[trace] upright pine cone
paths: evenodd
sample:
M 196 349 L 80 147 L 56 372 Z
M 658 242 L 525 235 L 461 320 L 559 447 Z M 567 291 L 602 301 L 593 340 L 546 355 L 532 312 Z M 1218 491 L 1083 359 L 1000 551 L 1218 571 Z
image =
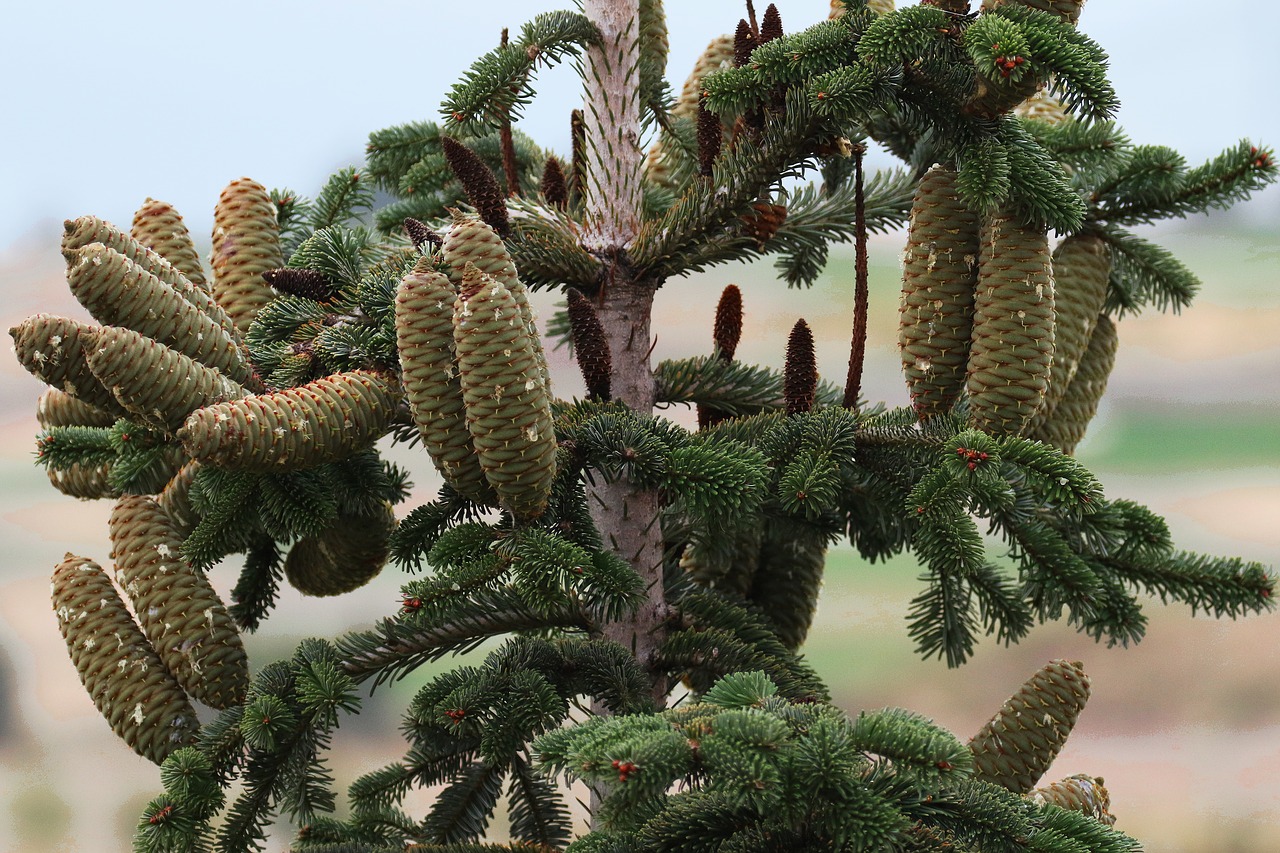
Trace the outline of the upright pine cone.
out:
M 54 571 L 52 582 L 52 604 L 73 663 L 87 691 L 115 733 L 137 753 L 159 765 L 171 751 L 194 743 L 200 724 L 186 696 L 136 625 L 106 573 L 94 561 L 68 553 Z
M 1053 360 L 1055 328 L 1054 290 L 1046 228 L 1022 224 L 1008 215 L 991 218 L 983 227 L 978 288 L 975 299 L 973 334 L 967 374 L 971 426 L 995 435 L 1021 435 L 1045 399 Z
M 1044 421 L 1038 424 L 1031 437 L 1056 447 L 1068 455 L 1073 454 L 1097 410 L 1114 366 L 1118 343 L 1115 325 L 1107 315 L 1100 315 L 1086 351 L 1079 362 L 1076 373 L 1060 400 Z
M 395 527 L 395 518 L 390 503 L 385 503 L 372 515 L 339 516 L 328 529 L 317 535 L 302 537 L 290 550 L 285 562 L 285 575 L 290 584 L 306 596 L 330 596 L 342 594 L 363 586 L 380 572 L 389 555 L 389 537 Z
M 372 445 L 385 432 L 397 408 L 397 390 L 395 380 L 380 374 L 358 370 L 326 376 L 297 387 L 208 406 L 192 413 L 177 434 L 191 458 L 217 467 L 247 470 L 297 470 L 340 459 Z
M 545 510 L 555 470 L 556 444 L 548 394 L 538 376 L 544 365 L 522 321 L 516 299 L 504 284 L 469 264 L 464 270 L 464 286 L 454 308 L 454 335 L 468 424 L 484 473 L 499 497 L 500 503 L 518 518 L 536 517 Z
M 1064 809 L 1081 812 L 1109 826 L 1115 825 L 1116 818 L 1110 811 L 1111 801 L 1103 779 L 1091 777 L 1086 774 L 1077 774 L 1044 787 L 1038 788 L 1028 795 L 1031 800 L 1039 805 L 1052 804 Z
M 975 778 L 998 785 L 1019 794 L 1027 794 L 1032 790 L 1062 748 L 1090 694 L 1090 681 L 1079 663 L 1056 660 L 1049 663 L 1027 681 L 969 743 L 974 755 Z
M 963 391 L 973 326 L 973 316 L 979 246 L 978 218 L 961 199 L 956 187 L 956 172 L 937 164 L 926 173 L 917 187 L 910 217 L 907 246 L 903 260 L 903 284 L 899 315 L 899 347 L 912 404 L 921 419 L 933 417 L 949 411 Z
M 208 286 L 200 260 L 189 232 L 180 214 L 169 204 L 148 197 L 134 216 L 130 235 L 144 246 L 156 252 L 184 275 L 194 285 L 207 291 Z
M 248 178 L 239 178 L 223 189 L 215 209 L 211 263 L 214 280 L 212 289 L 217 302 L 230 317 L 242 338 L 260 309 L 274 299 L 274 292 L 262 279 L 263 273 L 285 266 L 280 247 L 276 209 L 264 187 Z
M 1058 405 L 1076 373 L 1081 359 L 1086 351 L 1106 299 L 1111 269 L 1110 247 L 1099 237 L 1092 234 L 1080 233 L 1064 238 L 1052 255 L 1054 283 L 1055 321 L 1054 354 L 1051 378 L 1044 403 L 1032 421 L 1027 433 L 1033 434 Z
M 132 601 L 143 630 L 174 677 L 191 697 L 213 708 L 224 709 L 242 701 L 248 685 L 248 662 L 239 634 L 227 610 L 205 577 L 179 556 L 183 541 L 160 506 L 150 496 L 125 496 L 117 502 L 109 522 L 117 580 Z
M 20 363 L 39 380 L 79 400 L 116 418 L 129 416 L 128 412 L 93 373 L 87 362 L 87 355 L 96 349 L 98 334 L 101 328 L 70 319 L 42 313 L 29 317 L 10 329 L 14 344 L 14 351 Z
M 200 521 L 200 517 L 191 502 L 191 489 L 200 466 L 199 462 L 191 461 L 181 467 L 163 488 L 156 497 L 156 502 L 168 518 L 171 527 L 179 537 L 184 539 L 193 531 Z
M 455 289 L 443 274 L 433 269 L 431 260 L 424 257 L 401 282 L 397 292 L 395 308 L 397 342 L 406 396 L 414 419 L 430 457 L 446 482 L 465 497 L 482 504 L 494 504 L 496 497 L 481 468 L 466 420 L 461 383 L 458 375 L 453 332 Z

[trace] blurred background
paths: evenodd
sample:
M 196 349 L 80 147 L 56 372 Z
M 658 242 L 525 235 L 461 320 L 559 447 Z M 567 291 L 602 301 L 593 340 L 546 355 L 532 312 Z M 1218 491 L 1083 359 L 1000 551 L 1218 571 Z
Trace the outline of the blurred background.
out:
M 125 226 L 147 195 L 175 204 L 205 252 L 219 189 L 240 175 L 310 195 L 335 168 L 359 163 L 369 130 L 437 116 L 439 99 L 473 59 L 497 43 L 501 29 L 568 2 L 278 2 L 122 3 L 16 4 L 7 10 L 8 38 L 0 58 L 7 131 L 0 135 L 0 161 L 8 164 L 0 208 L 0 318 L 6 327 L 37 311 L 85 316 L 66 289 L 58 246 L 62 219 L 91 213 Z M 831 554 L 823 599 L 807 652 L 847 710 L 898 705 L 922 712 L 967 738 L 1027 676 L 1053 657 L 1085 661 L 1095 694 L 1049 778 L 1085 772 L 1105 778 L 1121 827 L 1153 853 L 1280 850 L 1280 682 L 1274 662 L 1280 615 L 1223 623 L 1150 602 L 1148 638 L 1132 649 L 1106 649 L 1058 624 L 1043 626 L 1013 649 L 987 642 L 961 670 L 915 658 L 904 618 L 920 570 L 910 558 L 869 566 L 845 548 Z M 1148 314 L 1119 322 L 1122 349 L 1102 410 L 1077 454 L 1113 495 L 1143 502 L 1167 518 L 1181 548 L 1280 563 L 1280 193 L 1275 186 L 1232 211 L 1151 228 L 1148 237 L 1172 248 L 1204 281 L 1197 303 L 1179 317 Z M 35 401 L 43 388 L 11 358 L 0 359 L 0 780 L 0 850 L 125 850 L 141 807 L 160 789 L 156 769 L 117 742 L 77 681 L 48 603 L 48 575 L 66 550 L 107 562 L 106 505 L 63 498 L 32 463 Z M 1113 54 L 1112 77 L 1124 103 L 1118 119 L 1136 142 L 1172 145 L 1197 164 L 1243 137 L 1280 144 L 1280 112 L 1274 90 L 1280 52 L 1248 50 L 1240 33 L 1268 24 L 1271 6 L 1259 0 L 1174 5 L 1162 0 L 1096 0 L 1085 9 L 1081 26 Z M 852 311 L 852 252 L 837 250 L 823 279 L 812 290 L 788 293 L 766 261 L 669 282 L 657 297 L 657 358 L 707 352 L 715 300 L 728 282 L 742 286 L 747 307 L 741 359 L 780 365 L 788 329 L 802 315 L 814 327 L 824 376 L 843 377 Z M 392 566 L 370 586 L 338 600 L 304 600 L 289 589 L 263 631 L 246 639 L 252 660 L 262 663 L 287 654 L 304 635 L 335 636 L 395 610 L 402 574 Z M 894 406 L 907 403 L 895 346 L 901 234 L 876 237 L 871 244 L 872 317 L 865 394 Z M 331 762 L 340 786 L 402 755 L 398 716 L 429 670 L 368 698 L 364 714 L 344 721 Z M 708 39 L 733 29 L 744 8 L 737 0 L 667 3 L 672 46 L 668 74 L 677 88 Z M 544 75 L 522 128 L 547 148 L 568 153 L 568 113 L 579 97 L 575 72 L 562 67 Z M 433 496 L 437 483 L 426 457 L 392 448 L 390 455 L 413 472 L 416 487 L 403 512 Z M 827 0 L 778 3 L 789 31 L 825 17 Z M 581 393 L 581 382 L 561 351 L 553 367 L 560 396 Z M 225 596 L 237 570 L 227 564 L 210 575 Z M 535 297 L 545 318 L 555 299 Z

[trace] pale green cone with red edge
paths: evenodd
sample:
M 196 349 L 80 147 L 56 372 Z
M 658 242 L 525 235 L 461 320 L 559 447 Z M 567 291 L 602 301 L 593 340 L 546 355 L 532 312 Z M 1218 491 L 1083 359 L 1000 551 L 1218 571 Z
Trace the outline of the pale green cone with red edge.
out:
M 37 420 L 42 429 L 46 430 L 56 426 L 77 426 L 110 427 L 118 419 L 107 412 L 55 388 L 48 388 L 37 400 L 36 412 Z
M 1044 402 L 1049 383 L 1054 351 L 1055 318 L 1053 281 L 1046 228 L 1026 225 L 1009 215 L 989 218 L 982 228 L 979 277 L 974 306 L 974 321 L 966 384 L 969 397 L 969 425 L 997 436 L 1020 436 Z
M 538 516 L 546 507 L 555 470 L 556 445 L 549 398 L 540 377 L 544 364 L 521 319 L 518 303 L 510 291 L 500 282 L 469 264 L 464 271 L 464 285 L 454 307 L 454 334 L 467 421 L 481 465 L 502 506 L 521 520 Z
M 955 171 L 935 164 L 918 183 L 910 217 L 907 245 L 903 258 L 903 283 L 899 314 L 899 348 L 913 407 L 921 419 L 947 413 L 963 393 L 971 340 L 979 247 L 979 220 L 958 195 Z
M 1118 339 L 1114 322 L 1106 315 L 1100 315 L 1086 350 L 1079 363 L 1075 375 L 1058 403 L 1048 417 L 1030 433 L 1031 437 L 1056 447 L 1064 453 L 1072 456 L 1095 415 L 1113 369 L 1118 348 Z
M 1052 255 L 1054 283 L 1055 317 L 1054 360 L 1045 401 L 1028 428 L 1027 434 L 1035 434 L 1052 413 L 1071 384 L 1086 351 L 1106 299 L 1111 269 L 1110 247 L 1096 235 L 1082 233 L 1069 236 L 1060 243 Z
M 385 433 L 396 413 L 399 391 L 395 379 L 380 373 L 358 370 L 326 376 L 297 387 L 209 406 L 191 413 L 177 434 L 188 454 L 200 462 L 228 469 L 267 471 L 296 470 L 334 461 L 370 447 Z
M 293 587 L 308 596 L 330 596 L 342 594 L 363 586 L 379 574 L 389 555 L 389 539 L 397 523 L 390 503 L 384 503 L 374 515 L 339 516 L 323 533 L 304 537 L 294 544 L 286 559 L 284 569 L 286 578 Z
M 110 466 L 106 464 L 95 466 L 86 466 L 78 462 L 65 469 L 46 468 L 46 473 L 51 484 L 62 494 L 82 500 L 93 500 L 118 497 L 120 493 L 109 483 Z
M 98 346 L 97 337 L 102 328 L 75 320 L 42 313 L 29 317 L 10 329 L 16 356 L 21 364 L 38 379 L 53 387 L 116 418 L 129 417 L 129 413 L 91 371 L 86 359 Z
M 194 284 L 165 258 L 108 222 L 92 216 L 85 216 L 65 222 L 61 249 L 65 258 L 76 250 L 93 243 L 100 243 L 118 252 L 169 285 L 185 299 L 216 322 L 229 334 L 234 334 L 234 324 L 208 291 Z
M 176 680 L 192 699 L 221 710 L 243 701 L 249 678 L 247 659 L 238 630 L 208 579 L 184 560 L 180 553 L 183 540 L 155 499 L 141 495 L 121 497 L 108 521 L 117 581 L 133 603 L 142 630 Z
M 1028 798 L 1039 805 L 1051 804 L 1067 810 L 1077 811 L 1095 819 L 1108 826 L 1113 826 L 1117 820 L 1110 810 L 1111 800 L 1102 778 L 1095 778 L 1085 774 L 1078 774 L 1036 789 L 1029 794 Z
M 275 291 L 262 279 L 263 273 L 284 267 L 284 259 L 281 251 L 276 209 L 265 187 L 248 178 L 239 178 L 223 189 L 216 206 L 210 260 L 213 273 L 212 293 L 217 302 L 230 317 L 242 339 L 258 311 L 276 297 Z
M 225 374 L 228 378 L 240 383 L 249 381 L 252 371 L 234 339 L 214 321 L 181 296 L 178 292 L 142 267 L 111 248 L 98 242 L 65 253 L 68 264 L 67 280 L 72 294 L 101 324 L 132 329 Z
M 191 283 L 205 292 L 210 291 L 197 250 L 181 215 L 168 203 L 147 197 L 142 207 L 134 215 L 130 233 L 133 238 L 162 257 L 185 276 Z
M 68 553 L 52 574 L 52 605 L 72 661 L 91 698 L 114 732 L 138 754 L 159 765 L 173 750 L 195 743 L 200 723 L 185 694 L 139 629 L 105 572 L 94 561 Z
M 397 291 L 395 310 L 397 344 L 406 398 L 426 449 L 445 481 L 463 496 L 478 503 L 491 505 L 496 503 L 496 495 L 483 474 L 467 424 L 462 388 L 458 374 L 453 331 L 453 316 L 456 291 L 446 276 L 434 269 L 432 258 L 423 258 L 401 282 Z
M 1090 695 L 1090 681 L 1080 663 L 1055 659 L 1026 681 L 969 743 L 974 756 L 974 777 L 1019 794 L 1030 793 L 1063 747 Z
M 200 466 L 199 462 L 191 461 L 181 467 L 173 476 L 156 497 L 157 504 L 166 515 L 172 528 L 178 536 L 184 539 L 193 531 L 200 521 L 200 517 L 191 502 L 191 489 Z

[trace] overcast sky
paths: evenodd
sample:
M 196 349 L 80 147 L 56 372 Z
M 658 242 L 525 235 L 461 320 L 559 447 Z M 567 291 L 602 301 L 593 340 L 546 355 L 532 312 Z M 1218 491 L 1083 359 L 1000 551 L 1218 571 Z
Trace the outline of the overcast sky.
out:
M 368 131 L 417 119 L 436 119 L 441 96 L 472 60 L 495 44 L 504 24 L 514 30 L 538 12 L 572 6 L 572 0 L 452 2 L 225 0 L 218 2 L 68 2 L 10 4 L 5 16 L 7 35 L 0 59 L 4 129 L 0 134 L 0 161 L 8 168 L 0 201 L 0 251 L 55 239 L 60 220 L 91 212 L 127 227 L 133 212 L 148 195 L 175 204 L 198 237 L 208 235 L 216 196 L 227 182 L 242 175 L 311 195 L 334 168 L 359 163 Z M 1094 0 L 1085 10 L 1082 27 L 1112 54 L 1112 78 L 1124 103 L 1119 119 L 1135 141 L 1170 144 L 1198 162 L 1243 136 L 1280 145 L 1280 113 L 1274 86 L 1280 74 L 1280 50 L 1248 51 L 1251 30 L 1272 27 L 1272 5 L 1261 0 L 1219 0 L 1197 3 L 1166 0 Z M 745 5 L 737 0 L 667 0 L 672 47 L 669 74 L 677 87 L 710 37 L 732 30 Z M 576 75 L 566 67 L 542 75 L 540 97 L 521 126 L 545 146 L 564 151 L 568 148 L 567 114 L 578 100 Z M 791 0 L 778 4 L 789 32 L 824 17 L 828 0 Z M 1280 208 L 1274 188 L 1253 205 L 1259 213 Z

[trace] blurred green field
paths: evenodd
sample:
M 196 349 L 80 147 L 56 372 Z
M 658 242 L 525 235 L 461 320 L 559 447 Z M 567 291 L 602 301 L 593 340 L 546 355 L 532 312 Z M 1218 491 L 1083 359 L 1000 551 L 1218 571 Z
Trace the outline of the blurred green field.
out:
M 1050 658 L 1083 659 L 1094 680 L 1094 698 L 1050 776 L 1085 772 L 1106 777 L 1121 828 L 1139 837 L 1151 853 L 1231 853 L 1280 849 L 1280 684 L 1273 661 L 1280 634 L 1280 616 L 1231 623 L 1189 617 L 1186 608 L 1148 604 L 1149 637 L 1133 649 L 1107 649 L 1058 623 L 1041 627 L 1016 648 L 982 642 L 973 661 L 958 671 L 918 658 L 907 635 L 905 616 L 921 569 L 907 556 L 871 566 L 840 547 L 830 554 L 824 593 L 806 654 L 847 710 L 898 705 L 924 713 L 965 737 L 977 730 L 1021 681 Z M 1189 232 L 1169 229 L 1158 236 L 1206 280 L 1200 300 L 1180 317 L 1127 317 L 1120 325 L 1122 352 L 1103 411 L 1078 455 L 1114 496 L 1138 500 L 1165 514 L 1181 546 L 1280 564 L 1280 341 L 1269 331 L 1280 316 L 1280 235 L 1272 231 Z M 47 604 L 49 570 L 68 549 L 106 561 L 108 505 L 78 503 L 56 494 L 31 463 L 34 401 L 41 388 L 9 359 L 1 360 L 0 532 L 5 542 L 0 593 L 0 850 L 124 850 L 139 809 L 159 789 L 155 769 L 117 744 L 76 681 Z M 713 306 L 724 283 L 739 283 L 746 298 L 747 323 L 741 359 L 778 364 L 791 323 L 804 315 L 816 331 L 823 375 L 843 378 L 852 305 L 852 258 L 838 251 L 822 280 L 810 291 L 788 292 L 774 281 L 769 263 L 715 270 L 666 285 L 656 305 L 657 358 L 707 352 Z M 333 636 L 395 610 L 402 573 L 392 567 L 368 587 L 336 602 L 308 600 L 288 591 L 266 629 L 246 641 L 257 664 L 288 654 L 303 635 Z M 343 722 L 332 758 L 339 785 L 400 757 L 399 715 L 415 689 L 455 660 L 428 667 L 375 694 L 360 717 Z M 872 315 L 865 395 L 896 406 L 906 402 L 895 350 L 899 237 L 890 235 L 872 244 Z M 33 254 L 0 256 L 8 324 L 38 310 L 82 316 L 60 280 L 60 262 L 52 243 Z M 420 480 L 402 515 L 435 491 L 429 463 L 399 447 L 391 452 Z M 553 367 L 559 394 L 577 394 L 582 385 L 560 352 Z M 214 585 L 225 594 L 234 582 L 234 566 L 213 571 Z M 667 413 L 687 424 L 692 413 L 677 408 Z M 539 310 L 546 317 L 553 301 L 540 294 Z M 424 808 L 428 794 L 419 794 L 410 808 Z

